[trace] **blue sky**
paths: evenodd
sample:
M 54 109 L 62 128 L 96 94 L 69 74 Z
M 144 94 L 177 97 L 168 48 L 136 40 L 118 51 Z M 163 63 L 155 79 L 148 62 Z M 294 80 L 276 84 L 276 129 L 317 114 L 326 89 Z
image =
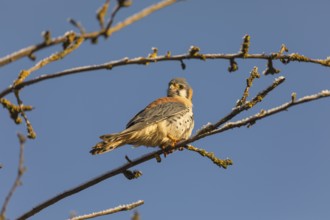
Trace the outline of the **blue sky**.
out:
M 71 211 L 84 214 L 143 199 L 146 203 L 138 209 L 142 219 L 212 219 L 221 218 L 229 220 L 247 219 L 290 220 L 329 219 L 330 175 L 330 138 L 329 99 L 325 99 L 295 107 L 287 111 L 258 122 L 249 129 L 244 127 L 196 141 L 194 145 L 213 152 L 221 158 L 230 157 L 235 163 L 226 170 L 218 168 L 208 160 L 188 151 L 177 152 L 158 163 L 151 161 L 135 167 L 144 174 L 140 179 L 129 181 L 121 175 L 105 181 L 80 193 L 61 201 L 36 215 L 32 219 L 66 219 Z M 23 103 L 33 105 L 35 110 L 27 114 L 38 136 L 36 140 L 28 140 L 25 150 L 25 164 L 27 170 L 22 179 L 23 185 L 17 189 L 7 210 L 7 217 L 13 219 L 48 198 L 125 163 L 125 154 L 134 159 L 154 149 L 125 146 L 105 155 L 91 156 L 88 152 L 102 134 L 116 132 L 124 128 L 129 119 L 153 100 L 164 95 L 169 80 L 175 77 L 185 77 L 194 89 L 195 131 L 208 122 L 215 122 L 230 111 L 243 92 L 246 78 L 254 66 L 258 66 L 261 73 L 267 62 L 255 60 L 237 60 L 240 70 L 231 74 L 227 73 L 228 61 L 224 60 L 185 61 L 187 69 L 182 71 L 178 62 L 157 63 L 146 66 L 128 66 L 107 70 L 89 72 L 43 82 L 24 89 L 22 95 Z M 184 54 L 192 44 L 200 47 L 202 53 L 236 53 L 245 34 L 251 35 L 250 53 L 267 53 L 279 51 L 281 44 L 286 44 L 290 52 L 296 52 L 310 57 L 323 59 L 330 55 L 329 2 L 324 0 L 308 1 L 264 1 L 256 0 L 246 1 L 186 0 L 164 9 L 116 33 L 109 40 L 100 39 L 96 46 L 87 42 L 63 60 L 53 63 L 34 73 L 30 78 L 74 67 L 102 63 L 127 57 L 145 56 L 156 46 L 161 54 L 169 50 L 174 54 Z M 32 0 L 28 1 L 0 1 L 0 24 L 1 30 L 0 57 L 42 40 L 40 33 L 49 29 L 54 37 L 74 28 L 66 20 L 71 17 L 81 22 L 88 31 L 97 30 L 98 24 L 95 18 L 95 12 L 105 1 L 51 1 Z M 324 89 L 329 89 L 330 69 L 315 64 L 295 63 L 285 64 L 274 62 L 275 67 L 281 69 L 281 73 L 276 76 L 263 76 L 255 81 L 251 92 L 252 96 L 269 85 L 275 77 L 286 76 L 286 82 L 280 86 L 255 108 L 234 119 L 239 119 L 288 101 L 292 92 L 296 92 L 298 97 L 316 93 Z M 16 132 L 26 133 L 24 126 L 17 126 L 9 119 L 7 111 L 3 109 L 0 113 L 0 163 L 4 166 L 0 171 L 0 200 L 5 197 L 16 175 L 19 147 Z M 0 69 L 0 91 L 9 85 L 21 70 L 32 66 L 33 62 L 25 58 Z M 157 1 L 134 1 L 132 6 L 119 12 L 115 23 Z M 39 60 L 60 49 L 58 46 L 35 53 Z M 129 219 L 133 212 L 129 211 L 111 216 L 120 220 Z M 11 94 L 8 99 L 15 101 Z

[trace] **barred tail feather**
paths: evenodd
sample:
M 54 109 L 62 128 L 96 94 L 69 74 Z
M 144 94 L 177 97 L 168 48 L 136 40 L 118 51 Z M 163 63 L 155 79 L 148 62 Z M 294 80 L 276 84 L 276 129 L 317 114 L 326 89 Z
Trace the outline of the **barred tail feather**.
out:
M 99 154 L 100 154 L 114 150 L 116 148 L 126 144 L 126 140 L 128 140 L 128 136 L 127 133 L 119 133 L 117 134 L 112 134 L 104 135 L 100 137 L 100 138 L 104 140 L 100 142 L 94 146 L 90 152 L 92 155 Z

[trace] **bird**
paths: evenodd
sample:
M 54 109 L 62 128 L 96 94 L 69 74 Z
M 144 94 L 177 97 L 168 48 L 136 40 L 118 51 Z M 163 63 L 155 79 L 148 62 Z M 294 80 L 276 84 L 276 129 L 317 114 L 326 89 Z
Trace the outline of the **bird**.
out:
M 127 124 L 125 129 L 118 133 L 106 134 L 99 137 L 103 140 L 96 144 L 90 151 L 91 155 L 102 154 L 111 151 L 121 146 L 126 145 L 153 147 L 157 147 L 158 146 L 164 149 L 169 146 L 175 146 L 179 141 L 187 140 L 190 136 L 194 127 L 194 118 L 192 108 L 193 106 L 192 101 L 193 91 L 191 87 L 184 78 L 174 78 L 168 83 L 167 96 L 159 98 L 152 102 L 134 116 Z

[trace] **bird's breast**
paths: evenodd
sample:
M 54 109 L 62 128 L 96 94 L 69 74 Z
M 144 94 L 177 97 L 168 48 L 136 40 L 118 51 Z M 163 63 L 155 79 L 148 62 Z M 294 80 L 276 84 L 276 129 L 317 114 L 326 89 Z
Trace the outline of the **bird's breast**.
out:
M 178 140 L 181 140 L 189 138 L 192 132 L 194 126 L 194 122 L 193 113 L 191 108 L 188 108 L 187 111 L 180 114 L 174 115 L 175 116 L 169 118 L 166 123 L 167 129 L 168 134 Z

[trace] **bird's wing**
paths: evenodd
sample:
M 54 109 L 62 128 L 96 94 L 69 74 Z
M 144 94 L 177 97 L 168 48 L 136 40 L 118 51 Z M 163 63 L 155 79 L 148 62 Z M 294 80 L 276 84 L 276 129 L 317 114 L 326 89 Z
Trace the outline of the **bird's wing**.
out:
M 142 126 L 143 127 L 147 125 L 153 124 L 178 114 L 182 114 L 190 110 L 182 103 L 178 102 L 164 102 L 166 103 L 161 103 L 151 107 L 148 107 L 142 110 L 138 113 L 130 120 L 126 126 L 126 128 L 133 128 L 132 126 L 136 127 L 136 129 L 138 129 Z

